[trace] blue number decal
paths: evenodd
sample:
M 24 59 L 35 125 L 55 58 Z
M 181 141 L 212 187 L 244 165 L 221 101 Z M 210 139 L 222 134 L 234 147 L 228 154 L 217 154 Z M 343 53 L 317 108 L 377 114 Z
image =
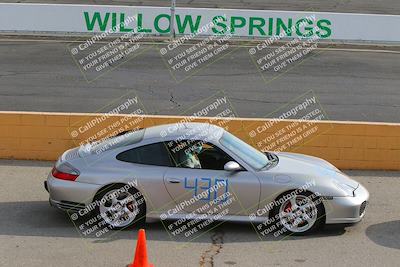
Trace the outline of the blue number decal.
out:
M 225 187 L 224 193 L 220 195 L 226 194 L 228 191 L 228 179 L 215 178 L 213 187 L 212 184 L 212 179 L 210 178 L 200 178 L 201 182 L 202 181 L 208 182 L 207 186 L 199 186 L 199 178 L 195 178 L 193 179 L 194 181 L 192 186 L 190 186 L 188 180 L 190 180 L 186 177 L 185 176 L 184 188 L 187 189 L 193 190 L 194 192 L 193 196 L 197 196 L 198 194 L 198 188 L 201 189 L 201 193 L 205 191 L 209 192 L 208 193 L 207 197 L 204 197 L 199 200 L 210 201 L 211 199 L 211 188 L 213 188 L 213 200 L 218 199 L 218 192 L 222 192 L 220 191 Z M 227 196 L 225 195 L 224 199 L 219 200 L 222 202 L 224 202 L 227 200 Z
M 227 193 L 228 191 L 228 179 L 220 179 L 216 178 L 215 181 L 215 187 L 218 189 L 219 189 L 220 183 L 224 184 L 225 188 L 225 192 L 223 194 Z M 217 199 L 218 197 L 218 190 L 214 190 L 214 199 Z M 225 198 L 220 202 L 225 202 L 227 199 L 227 195 L 225 195 Z
M 210 199 L 210 197 L 211 193 L 210 195 L 211 182 L 211 178 L 201 178 L 201 180 L 208 181 L 208 186 L 204 187 L 205 186 L 200 186 L 200 189 L 204 189 L 208 192 L 208 196 L 204 198 L 201 198 L 201 200 L 204 200 L 209 201 Z
M 193 189 L 194 191 L 194 196 L 198 195 L 197 194 L 197 186 L 198 182 L 197 178 L 195 179 L 194 180 L 194 184 L 193 186 L 189 186 L 187 182 L 188 180 L 187 176 L 186 178 L 185 176 L 185 180 L 184 187 L 186 189 Z

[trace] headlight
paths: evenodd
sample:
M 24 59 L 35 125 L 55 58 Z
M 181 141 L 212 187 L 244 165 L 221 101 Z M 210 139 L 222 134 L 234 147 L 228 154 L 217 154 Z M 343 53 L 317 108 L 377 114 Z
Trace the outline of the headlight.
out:
M 341 183 L 335 180 L 332 180 L 335 185 L 340 189 L 346 193 L 346 194 L 350 196 L 354 196 L 353 194 L 354 190 L 355 189 L 350 186 L 344 183 Z

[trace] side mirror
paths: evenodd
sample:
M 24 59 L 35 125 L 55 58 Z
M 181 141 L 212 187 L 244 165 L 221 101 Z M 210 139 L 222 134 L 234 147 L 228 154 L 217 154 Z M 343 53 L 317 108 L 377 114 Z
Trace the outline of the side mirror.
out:
M 242 170 L 242 168 L 237 162 L 233 161 L 231 161 L 227 162 L 224 166 L 224 170 L 233 172 Z

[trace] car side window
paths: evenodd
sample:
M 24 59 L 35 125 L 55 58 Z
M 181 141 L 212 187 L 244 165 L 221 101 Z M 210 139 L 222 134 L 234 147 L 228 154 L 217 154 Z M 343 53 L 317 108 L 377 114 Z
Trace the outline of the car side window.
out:
M 116 158 L 121 161 L 133 163 L 150 165 L 165 166 L 173 166 L 167 149 L 164 143 L 160 142 L 161 143 L 156 143 L 142 146 L 125 151 L 118 154 Z
M 171 141 L 166 144 L 168 148 L 174 163 L 175 167 L 185 168 L 200 169 L 220 170 L 224 170 L 224 165 L 230 161 L 235 161 L 228 154 L 218 147 L 212 144 L 197 140 L 183 140 L 181 141 Z

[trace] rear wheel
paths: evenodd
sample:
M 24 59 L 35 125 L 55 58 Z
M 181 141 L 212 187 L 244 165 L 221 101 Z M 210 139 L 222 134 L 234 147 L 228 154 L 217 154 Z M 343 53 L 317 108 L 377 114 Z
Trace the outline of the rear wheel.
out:
M 111 229 L 122 229 L 139 223 L 142 224 L 145 220 L 145 202 L 141 193 L 137 190 L 133 188 L 125 189 L 123 185 L 114 185 L 101 192 L 95 197 L 99 204 L 96 206 L 98 215 L 99 215 Z
M 319 197 L 309 192 L 303 192 L 296 194 L 288 193 L 280 196 L 278 199 L 283 198 L 284 200 L 281 205 L 274 208 L 273 212 L 274 218 L 277 218 L 280 233 L 284 233 L 301 235 L 308 234 L 322 227 L 325 222 L 325 213 L 323 205 Z

